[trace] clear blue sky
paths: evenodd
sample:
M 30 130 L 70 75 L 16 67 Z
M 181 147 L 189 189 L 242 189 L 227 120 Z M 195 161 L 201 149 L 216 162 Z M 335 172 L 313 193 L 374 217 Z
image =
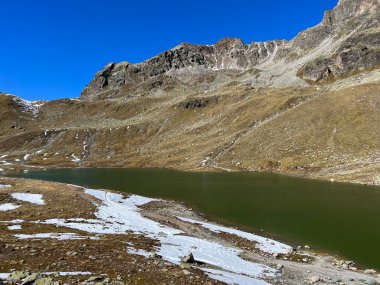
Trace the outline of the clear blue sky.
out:
M 246 43 L 276 39 L 290 39 L 302 30 L 320 22 L 324 11 L 336 6 L 337 0 L 218 0 L 40 0 L 0 0 L 1 13 L 0 20 L 0 91 L 16 94 L 28 100 L 78 97 L 83 87 L 92 79 L 94 74 L 111 60 L 116 62 L 125 60 L 134 63 L 142 61 L 174 46 L 181 42 L 188 42 L 200 44 L 211 44 L 225 37 L 241 37 Z

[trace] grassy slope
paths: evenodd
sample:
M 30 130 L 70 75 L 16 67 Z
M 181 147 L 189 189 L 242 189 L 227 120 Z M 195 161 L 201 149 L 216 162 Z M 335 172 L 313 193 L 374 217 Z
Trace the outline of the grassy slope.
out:
M 53 101 L 43 106 L 38 116 L 33 120 L 17 122 L 25 129 L 10 129 L 7 122 L 2 123 L 3 134 L 0 140 L 0 154 L 11 154 L 10 159 L 43 150 L 26 163 L 35 165 L 88 166 L 120 166 L 165 167 L 192 170 L 205 169 L 200 167 L 200 162 L 210 156 L 206 169 L 221 167 L 234 169 L 267 170 L 352 181 L 375 182 L 380 164 L 380 137 L 377 130 L 380 125 L 380 109 L 379 84 L 372 84 L 339 91 L 319 91 L 315 88 L 301 89 L 254 89 L 243 86 L 230 86 L 200 95 L 182 92 L 175 90 L 165 95 L 153 95 L 127 99 L 123 98 L 94 101 Z M 204 106 L 187 110 L 181 102 L 191 102 L 201 97 L 214 98 Z M 71 162 L 72 152 L 83 160 L 78 163 Z M 84 144 L 89 145 L 84 152 Z

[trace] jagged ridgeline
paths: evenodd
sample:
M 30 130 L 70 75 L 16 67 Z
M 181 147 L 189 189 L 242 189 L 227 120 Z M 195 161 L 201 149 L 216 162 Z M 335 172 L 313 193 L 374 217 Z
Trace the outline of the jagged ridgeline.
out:
M 82 98 L 116 96 L 121 90 L 129 90 L 136 93 L 135 86 L 156 78 L 155 84 L 147 84 L 146 91 L 158 87 L 182 84 L 189 84 L 193 87 L 204 89 L 216 88 L 231 81 L 238 81 L 262 87 L 304 87 L 308 84 L 331 81 L 347 77 L 361 71 L 377 68 L 380 64 L 379 0 L 341 0 L 334 10 L 326 12 L 321 24 L 302 32 L 290 41 L 280 40 L 247 44 L 236 38 L 225 38 L 213 45 L 195 45 L 187 43 L 183 43 L 144 62 L 137 64 L 131 64 L 126 62 L 116 63 L 110 63 L 97 73 L 94 79 L 82 92 Z M 234 76 L 228 76 L 231 71 L 235 71 Z
M 12 167 L 26 165 L 68 166 L 165 167 L 187 170 L 227 169 L 246 170 L 266 170 L 331 179 L 380 184 L 380 136 L 378 131 L 380 124 L 380 0 L 341 0 L 333 10 L 321 15 L 322 23 L 300 33 L 291 41 L 279 40 L 247 44 L 236 38 L 225 38 L 213 45 L 196 45 L 184 43 L 136 65 L 125 62 L 107 64 L 84 89 L 79 99 L 65 99 L 46 102 L 28 102 L 6 94 L 0 95 L 1 108 L 0 133 L 0 154 L 5 156 L 2 168 L 12 162 Z

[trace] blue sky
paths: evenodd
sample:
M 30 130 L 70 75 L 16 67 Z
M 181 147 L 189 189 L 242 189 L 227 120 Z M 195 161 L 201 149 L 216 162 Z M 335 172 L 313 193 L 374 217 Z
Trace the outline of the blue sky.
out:
M 188 42 L 200 44 L 211 44 L 225 37 L 241 37 L 246 43 L 276 39 L 290 39 L 302 30 L 317 24 L 321 21 L 324 11 L 333 8 L 338 0 L 273 0 L 269 1 L 255 0 L 134 0 L 0 0 L 1 9 L 0 26 L 1 39 L 0 44 L 0 91 L 16 94 L 28 100 L 45 99 L 54 99 L 68 97 L 78 97 L 82 89 L 93 77 L 95 73 L 111 60 L 116 62 L 125 60 L 134 63 L 147 59 L 182 42 Z

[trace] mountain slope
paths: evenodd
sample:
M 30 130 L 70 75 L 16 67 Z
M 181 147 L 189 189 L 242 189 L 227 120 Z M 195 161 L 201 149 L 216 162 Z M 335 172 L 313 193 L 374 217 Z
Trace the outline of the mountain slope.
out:
M 46 102 L 31 113 L 22 112 L 22 105 L 9 105 L 10 96 L 0 94 L 1 110 L 3 118 L 0 139 L 0 154 L 8 155 L 7 163 L 12 162 L 14 168 L 27 165 L 64 166 L 168 167 L 186 170 L 232 169 L 237 170 L 267 170 L 319 178 L 380 184 L 380 137 L 377 130 L 380 125 L 380 23 L 379 0 L 341 0 L 333 10 L 326 12 L 321 24 L 302 32 L 289 42 L 276 40 L 271 42 L 244 44 L 240 39 L 226 38 L 211 46 L 193 45 L 185 43 L 139 64 L 111 63 L 98 72 L 82 93 L 80 99 L 65 99 Z M 27 161 L 14 162 L 23 158 L 25 154 L 31 154 Z

